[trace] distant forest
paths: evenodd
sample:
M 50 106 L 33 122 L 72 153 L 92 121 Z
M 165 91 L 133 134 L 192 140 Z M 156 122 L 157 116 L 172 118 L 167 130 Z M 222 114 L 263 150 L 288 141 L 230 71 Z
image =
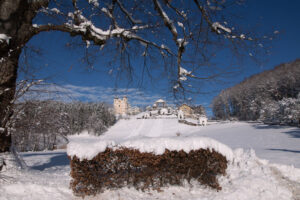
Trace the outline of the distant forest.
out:
M 29 151 L 52 150 L 56 148 L 58 144 L 66 143 L 66 136 L 79 133 L 85 130 L 92 134 L 99 135 L 106 131 L 108 127 L 114 124 L 116 120 L 113 113 L 107 104 L 103 103 L 89 103 L 75 102 L 69 103 L 49 100 L 47 101 L 31 101 L 20 103 L 15 106 L 15 116 L 13 117 L 12 130 L 13 142 L 19 151 Z
M 215 97 L 212 103 L 213 113 L 216 119 L 220 119 L 224 120 L 228 119 L 245 120 L 260 120 L 266 122 L 278 124 L 298 124 L 300 119 L 300 59 L 295 60 L 297 61 L 279 65 L 272 70 L 265 71 L 259 74 L 251 76 L 240 83 L 228 89 L 221 91 L 219 95 Z

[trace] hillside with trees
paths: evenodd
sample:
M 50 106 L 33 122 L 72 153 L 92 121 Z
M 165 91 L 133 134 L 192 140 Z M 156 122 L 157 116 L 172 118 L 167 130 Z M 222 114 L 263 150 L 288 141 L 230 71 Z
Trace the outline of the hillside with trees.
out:
M 221 91 L 219 95 L 215 97 L 212 103 L 214 116 L 217 119 L 260 120 L 270 123 L 282 124 L 298 124 L 300 117 L 300 59 L 298 59 L 293 62 L 279 65 L 272 70 L 265 71 L 259 74 L 254 75 L 234 86 L 225 90 Z
M 65 144 L 67 135 L 72 135 L 81 132 L 85 130 L 92 134 L 99 135 L 106 131 L 108 127 L 109 127 L 115 123 L 115 118 L 113 114 L 106 103 L 90 103 L 74 102 L 70 103 L 54 101 L 48 101 L 30 101 L 23 103 L 17 104 L 15 110 L 15 115 L 13 119 L 13 142 L 19 151 L 29 151 L 52 150 L 56 148 L 61 142 Z

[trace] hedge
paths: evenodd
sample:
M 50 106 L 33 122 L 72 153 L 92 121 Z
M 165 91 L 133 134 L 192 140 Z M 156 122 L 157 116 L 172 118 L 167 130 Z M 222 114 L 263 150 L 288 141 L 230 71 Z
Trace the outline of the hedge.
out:
M 81 160 L 75 156 L 70 158 L 72 182 L 71 180 L 71 187 L 75 195 L 84 197 L 86 195 L 94 195 L 102 192 L 106 189 L 115 189 L 123 187 L 133 187 L 138 190 L 153 189 L 160 190 L 161 187 L 171 185 L 182 185 L 185 179 L 189 182 L 193 179 L 204 185 L 208 186 L 217 190 L 222 190 L 217 180 L 217 175 L 225 175 L 227 165 L 227 161 L 225 157 L 219 153 L 213 150 L 205 149 L 193 150 L 187 153 L 182 150 L 178 151 L 171 151 L 167 150 L 161 155 L 156 155 L 152 153 L 143 153 L 138 150 L 126 148 L 116 149 L 107 148 L 105 151 L 100 153 L 91 160 Z

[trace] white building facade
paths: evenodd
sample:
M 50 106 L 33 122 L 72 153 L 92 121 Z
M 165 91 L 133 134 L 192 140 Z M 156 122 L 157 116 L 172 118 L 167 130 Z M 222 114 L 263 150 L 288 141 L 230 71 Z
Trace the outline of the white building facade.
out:
M 122 98 L 114 98 L 114 110 L 115 114 L 120 115 L 124 115 L 128 114 L 129 105 L 127 97 L 126 96 Z

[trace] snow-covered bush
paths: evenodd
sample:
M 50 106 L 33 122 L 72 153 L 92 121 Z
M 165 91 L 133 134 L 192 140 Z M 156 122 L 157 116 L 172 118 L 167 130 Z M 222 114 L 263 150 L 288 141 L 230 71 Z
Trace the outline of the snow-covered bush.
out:
M 188 153 L 184 151 L 171 151 L 167 150 L 161 155 L 156 155 L 152 153 L 142 153 L 138 150 L 127 148 L 113 150 L 108 147 L 105 151 L 100 153 L 91 160 L 81 160 L 74 155 L 71 159 L 71 175 L 73 179 L 71 182 L 71 186 L 75 194 L 79 196 L 92 195 L 101 192 L 105 189 L 109 189 L 132 186 L 143 191 L 149 188 L 159 190 L 160 187 L 171 185 L 181 185 L 186 181 L 195 180 L 214 189 L 220 190 L 221 188 L 217 179 L 217 175 L 225 175 L 227 164 L 226 157 L 215 151 L 206 149 L 193 150 Z

